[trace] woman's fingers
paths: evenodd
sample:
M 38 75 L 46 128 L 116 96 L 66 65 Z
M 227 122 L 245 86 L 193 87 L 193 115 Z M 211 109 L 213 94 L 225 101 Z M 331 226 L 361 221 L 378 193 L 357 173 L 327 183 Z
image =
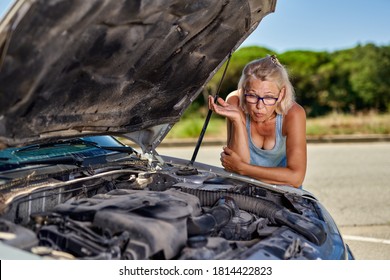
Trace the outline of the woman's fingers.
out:
M 209 109 L 213 110 L 214 100 L 213 102 L 213 98 L 214 97 L 210 96 L 208 98 L 208 105 Z
M 227 155 L 231 155 L 233 152 L 231 149 L 226 146 L 224 146 L 223 149 L 223 153 L 225 153 Z
M 217 102 L 215 102 L 213 97 L 209 95 L 208 99 L 209 105 L 209 109 L 216 113 L 216 114 L 229 118 L 230 120 L 240 118 L 239 111 L 237 107 L 226 102 L 221 98 L 219 97 L 217 98 Z
M 231 156 L 232 150 L 226 147 L 223 147 L 223 152 L 221 152 L 220 156 L 220 160 L 223 167 L 228 171 L 232 171 L 233 169 L 231 167 Z
M 218 102 L 222 107 L 226 107 L 230 106 L 230 104 L 226 102 L 221 98 L 219 97 L 217 101 L 218 101 Z
M 221 152 L 221 158 L 220 156 L 221 163 L 225 170 L 232 172 L 237 172 L 237 166 L 242 160 L 238 154 L 236 153 L 231 149 L 227 147 L 223 147 L 223 152 Z
M 219 108 L 220 110 L 220 105 L 219 105 L 214 101 L 214 97 L 210 95 L 208 98 L 209 109 L 211 109 L 211 110 L 216 112 L 220 111 Z M 220 103 L 220 99 L 223 101 L 223 100 L 224 99 L 218 98 L 218 103 Z

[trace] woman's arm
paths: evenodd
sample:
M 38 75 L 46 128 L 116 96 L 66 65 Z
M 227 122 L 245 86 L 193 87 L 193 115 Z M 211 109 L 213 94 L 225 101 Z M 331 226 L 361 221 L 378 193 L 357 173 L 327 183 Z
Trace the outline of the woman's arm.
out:
M 238 154 L 243 161 L 249 163 L 250 161 L 249 147 L 247 134 L 245 120 L 245 115 L 239 106 L 239 99 L 237 95 L 237 90 L 228 95 L 226 103 L 222 98 L 218 98 L 218 104 L 215 104 L 213 98 L 209 96 L 209 107 L 216 113 L 222 116 L 226 117 L 227 123 L 227 145 Z
M 241 159 L 240 155 L 236 153 L 233 149 L 226 147 L 221 155 L 221 159 L 222 165 L 228 170 L 243 175 L 258 179 L 267 183 L 289 185 L 296 187 L 300 187 L 302 185 L 306 171 L 307 159 L 306 136 L 306 115 L 304 109 L 297 104 L 294 104 L 285 117 L 283 128 L 284 135 L 286 135 L 286 145 L 287 167 L 266 167 L 251 165 Z

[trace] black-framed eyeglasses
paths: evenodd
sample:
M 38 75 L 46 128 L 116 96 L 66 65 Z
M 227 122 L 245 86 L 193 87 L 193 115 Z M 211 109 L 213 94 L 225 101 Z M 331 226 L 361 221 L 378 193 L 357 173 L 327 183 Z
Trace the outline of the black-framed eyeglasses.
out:
M 247 103 L 252 104 L 257 104 L 260 100 L 262 101 L 264 105 L 269 106 L 275 105 L 279 97 L 275 98 L 276 97 L 260 97 L 254 94 L 244 94 L 245 98 Z

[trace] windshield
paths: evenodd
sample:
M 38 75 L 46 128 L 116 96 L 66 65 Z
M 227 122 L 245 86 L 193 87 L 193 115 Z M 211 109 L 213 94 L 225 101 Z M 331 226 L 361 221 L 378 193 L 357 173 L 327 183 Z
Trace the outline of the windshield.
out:
M 21 147 L 5 149 L 0 152 L 0 171 L 10 170 L 27 164 L 37 164 L 41 163 L 52 164 L 57 160 L 60 163 L 72 163 L 71 158 L 75 163 L 79 162 L 82 163 L 85 159 L 94 158 L 101 156 L 106 156 L 110 154 L 118 153 L 118 151 L 106 149 L 108 148 L 120 148 L 124 146 L 114 138 L 110 136 L 92 136 L 48 143 L 42 144 L 38 144 Z

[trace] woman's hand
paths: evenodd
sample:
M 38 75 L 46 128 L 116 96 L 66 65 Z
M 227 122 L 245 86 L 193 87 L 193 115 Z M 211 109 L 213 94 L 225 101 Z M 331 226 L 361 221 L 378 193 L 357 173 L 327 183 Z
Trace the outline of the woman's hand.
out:
M 241 157 L 235 152 L 231 149 L 227 147 L 224 147 L 220 158 L 222 166 L 228 171 L 236 173 L 241 174 L 241 168 L 242 164 L 245 164 Z
M 222 98 L 218 97 L 217 102 L 216 104 L 214 101 L 214 97 L 210 96 L 209 97 L 208 102 L 209 106 L 209 110 L 210 109 L 219 115 L 223 116 L 227 118 L 231 121 L 237 121 L 241 120 L 241 109 L 238 107 L 230 104 L 224 101 Z

